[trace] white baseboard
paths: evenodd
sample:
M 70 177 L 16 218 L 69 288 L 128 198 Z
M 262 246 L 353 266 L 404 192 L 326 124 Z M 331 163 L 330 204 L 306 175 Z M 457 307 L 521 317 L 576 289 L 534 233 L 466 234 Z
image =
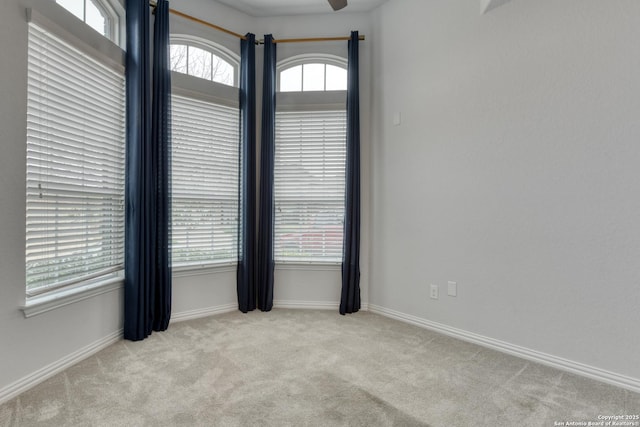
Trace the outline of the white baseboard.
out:
M 285 300 L 274 300 L 273 308 L 296 309 L 307 309 L 330 310 L 339 310 L 339 302 L 315 301 L 307 301 Z M 361 303 L 361 311 L 368 311 L 368 303 Z
M 120 329 L 48 365 L 8 385 L 0 390 L 0 405 L 10 400 L 38 384 L 50 378 L 66 369 L 87 358 L 122 339 L 124 330 Z
M 238 305 L 235 303 L 228 304 L 200 309 L 192 310 L 185 311 L 176 313 L 172 313 L 170 323 L 178 322 L 196 319 L 213 315 L 231 312 L 238 310 Z
M 226 313 L 236 311 L 238 308 L 236 303 L 232 303 L 224 305 L 175 313 L 172 314 L 170 323 L 179 322 L 206 317 L 213 315 Z M 292 309 L 308 309 L 331 310 L 339 310 L 339 302 L 315 301 L 276 300 L 274 300 L 273 308 Z M 368 303 L 361 303 L 361 311 L 368 311 Z
M 635 392 L 640 392 L 640 379 L 630 377 L 555 356 L 470 332 L 386 308 L 369 303 L 369 311 L 375 313 L 434 331 L 465 341 L 545 365 L 629 390 Z
M 274 308 L 293 309 L 309 309 L 332 310 L 339 310 L 339 302 L 313 301 L 307 301 L 285 300 L 274 300 L 273 306 Z

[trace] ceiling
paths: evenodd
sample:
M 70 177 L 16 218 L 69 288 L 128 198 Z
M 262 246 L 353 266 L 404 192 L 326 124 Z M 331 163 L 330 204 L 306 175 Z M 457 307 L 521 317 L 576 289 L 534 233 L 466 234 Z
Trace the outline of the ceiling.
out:
M 217 0 L 218 2 L 226 5 L 253 16 L 272 16 L 335 13 L 358 12 L 367 12 L 372 10 L 387 0 L 348 0 L 348 6 L 340 11 L 334 12 L 333 11 L 327 0 Z

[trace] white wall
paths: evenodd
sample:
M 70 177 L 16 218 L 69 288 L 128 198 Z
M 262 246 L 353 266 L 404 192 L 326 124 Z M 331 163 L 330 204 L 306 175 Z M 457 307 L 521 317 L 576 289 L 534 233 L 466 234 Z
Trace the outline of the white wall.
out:
M 482 16 L 476 0 L 391 0 L 375 12 L 373 41 L 373 134 L 372 268 L 369 303 L 442 324 L 639 379 L 637 327 L 640 323 L 640 272 L 640 196 L 640 55 L 638 50 L 640 5 L 636 0 L 515 0 Z M 446 280 L 458 281 L 458 297 L 446 296 Z M 428 299 L 429 283 L 440 284 L 440 300 Z M 393 112 L 401 112 L 401 126 L 392 126 Z

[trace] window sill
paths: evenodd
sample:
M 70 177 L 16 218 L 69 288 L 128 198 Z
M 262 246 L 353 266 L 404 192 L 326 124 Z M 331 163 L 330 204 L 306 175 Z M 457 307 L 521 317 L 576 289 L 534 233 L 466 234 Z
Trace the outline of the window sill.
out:
M 24 306 L 20 307 L 26 319 L 79 301 L 81 301 L 99 295 L 118 290 L 123 288 L 125 280 L 121 277 L 114 278 L 94 283 L 53 291 L 49 293 L 28 298 Z
M 233 261 L 234 262 L 212 263 L 192 265 L 185 265 L 172 267 L 172 276 L 177 278 L 190 276 L 222 273 L 231 272 L 237 272 L 237 262 Z
M 341 271 L 342 262 L 337 262 L 333 261 L 329 262 L 325 261 L 308 261 L 306 262 L 297 260 L 295 261 L 276 261 L 275 270 L 293 270 L 316 271 Z

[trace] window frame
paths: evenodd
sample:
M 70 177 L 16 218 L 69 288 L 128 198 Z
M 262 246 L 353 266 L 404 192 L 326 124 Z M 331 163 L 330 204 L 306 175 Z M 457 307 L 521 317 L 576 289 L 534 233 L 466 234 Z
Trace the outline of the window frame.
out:
M 83 54 L 120 73 L 124 76 L 125 52 L 111 40 L 105 37 L 87 25 L 81 25 L 79 19 L 55 2 L 44 2 L 26 10 L 26 23 L 33 23 L 64 41 Z M 122 288 L 124 280 L 124 270 L 120 269 L 112 274 L 94 278 L 88 278 L 63 287 L 53 287 L 42 292 L 28 292 L 25 284 L 25 304 L 20 307 L 26 317 L 30 317 L 82 300 L 101 294 L 118 290 Z
M 54 0 L 55 4 L 76 18 L 97 32 L 119 46 L 124 47 L 126 30 L 124 25 L 125 19 L 125 10 L 123 5 L 117 0 L 83 0 L 83 4 L 85 17 L 81 19 Z M 106 20 L 106 34 L 103 34 L 94 29 L 86 23 L 86 4 L 88 1 L 92 2 L 99 10 L 103 12 Z
M 179 74 L 202 80 L 219 85 L 235 88 L 239 88 L 240 70 L 240 60 L 239 56 L 226 47 L 209 40 L 197 36 L 186 34 L 170 34 L 170 45 L 183 45 L 192 46 L 209 52 L 227 62 L 233 69 L 233 85 L 228 85 L 211 80 L 202 78 L 189 74 L 180 72 L 172 71 L 172 75 Z M 187 64 L 189 62 L 187 56 Z M 168 61 L 171 62 L 171 57 Z
M 239 109 L 239 86 L 231 86 L 180 72 L 172 71 L 172 96 L 175 95 L 186 98 L 190 98 L 219 105 Z M 173 274 L 181 277 L 203 274 L 224 272 L 237 265 L 237 256 L 232 260 L 210 260 L 178 265 L 171 267 Z M 172 43 L 177 40 L 179 44 L 185 44 L 184 40 L 196 41 L 195 46 L 212 52 L 231 64 L 237 74 L 234 78 L 235 83 L 239 83 L 240 57 L 228 49 L 214 42 L 194 36 L 181 34 L 171 34 L 170 39 Z M 238 136 L 238 154 L 239 150 L 240 139 Z M 219 55 L 222 51 L 225 56 Z M 238 119 L 240 114 L 238 109 Z M 173 228 L 173 218 L 171 224 Z M 237 131 L 239 132 L 239 125 Z
M 280 76 L 281 72 L 294 66 L 312 63 L 323 63 L 347 69 L 347 59 L 336 55 L 324 54 L 303 54 L 284 59 L 276 65 L 276 121 L 279 112 L 303 112 L 344 110 L 346 116 L 346 90 L 280 92 Z M 276 259 L 274 254 L 276 268 L 292 269 L 301 268 L 308 270 L 311 265 L 315 268 L 327 268 L 332 269 L 341 265 L 342 261 L 316 259 Z M 278 151 L 278 140 L 276 134 L 275 150 Z M 274 193 L 274 206 L 277 210 L 277 201 Z M 345 136 L 345 152 L 346 150 L 346 134 Z M 276 236 L 274 231 L 274 246 Z
M 341 264 L 344 226 L 344 200 L 346 188 L 346 119 L 346 108 L 330 108 L 330 104 L 323 108 L 315 107 L 310 109 L 281 109 L 276 112 L 276 139 L 274 173 L 274 206 L 275 210 L 274 223 L 274 259 L 277 264 L 288 265 L 337 265 Z M 324 149 L 316 156 L 310 157 L 309 153 L 299 154 L 305 149 L 301 144 L 297 144 L 290 139 L 283 141 L 286 149 L 283 161 L 285 169 L 280 173 L 276 168 L 280 164 L 279 153 L 282 147 L 278 137 L 280 128 L 286 134 L 295 129 L 298 124 L 309 122 L 316 128 L 321 122 L 323 127 L 328 124 L 341 126 L 328 128 L 329 132 L 316 133 L 310 140 L 310 132 L 303 129 L 300 133 L 305 135 L 305 141 L 312 142 L 311 153 L 318 152 L 316 146 L 321 143 Z M 308 173 L 320 174 L 322 182 L 316 188 L 312 183 L 306 189 L 299 186 L 294 199 L 290 194 L 291 188 L 287 183 L 292 167 L 285 159 L 295 156 L 297 162 L 294 167 L 299 167 L 302 163 Z M 285 209 L 282 214 L 285 219 L 293 213 L 298 222 L 285 221 L 284 228 L 301 227 L 300 235 L 296 237 L 298 233 L 286 232 L 282 236 L 290 235 L 289 239 L 298 240 L 299 255 L 289 256 L 280 253 L 286 250 L 287 243 L 278 239 L 280 208 Z M 338 178 L 330 172 L 335 166 L 330 160 L 338 155 L 344 158 L 343 169 L 341 193 L 338 197 L 329 197 L 325 191 L 330 191 Z M 341 211 L 342 217 L 339 223 L 328 222 L 317 229 L 317 220 L 333 216 L 338 206 Z M 345 133 L 341 151 L 335 151 L 336 140 L 330 136 L 339 130 Z M 340 252 L 333 254 L 319 254 L 318 252 L 330 252 L 335 246 L 335 233 L 340 235 Z M 308 178 L 298 173 L 292 177 L 301 182 Z M 283 196 L 278 197 L 280 189 L 284 190 Z M 284 121 L 284 125 L 279 124 L 280 116 Z M 297 207 L 287 212 L 286 207 Z M 323 195 L 320 199 L 318 190 L 322 191 Z M 322 207 L 317 206 L 322 201 Z
M 285 93 L 314 93 L 316 92 L 325 93 L 338 92 L 336 93 L 346 92 L 346 90 L 326 90 L 326 65 L 332 65 L 347 70 L 348 64 L 347 59 L 336 55 L 328 54 L 303 54 L 290 57 L 279 62 L 276 67 L 276 92 L 280 94 Z M 325 89 L 321 91 L 304 91 L 304 75 L 302 75 L 301 88 L 303 90 L 297 91 L 291 91 L 281 92 L 281 73 L 287 70 L 299 66 L 309 65 L 310 64 L 325 64 L 324 79 L 324 85 Z

